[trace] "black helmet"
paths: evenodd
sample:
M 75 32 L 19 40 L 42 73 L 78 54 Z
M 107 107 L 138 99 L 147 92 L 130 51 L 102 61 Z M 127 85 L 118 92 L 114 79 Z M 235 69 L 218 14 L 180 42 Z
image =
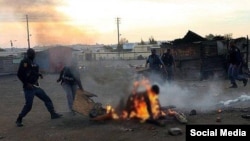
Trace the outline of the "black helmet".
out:
M 27 51 L 27 56 L 28 58 L 33 60 L 35 56 L 35 50 L 31 48 L 30 47 Z

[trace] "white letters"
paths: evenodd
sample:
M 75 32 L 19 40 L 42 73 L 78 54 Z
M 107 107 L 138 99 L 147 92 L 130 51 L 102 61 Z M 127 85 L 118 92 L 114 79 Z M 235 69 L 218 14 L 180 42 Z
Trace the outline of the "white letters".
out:
M 241 129 L 237 129 L 233 131 L 229 131 L 226 129 L 220 129 L 220 136 L 246 136 L 246 131 L 242 131 Z
M 217 134 L 217 129 L 211 130 L 209 129 L 201 131 L 194 129 L 190 129 L 190 136 L 218 136 L 216 135 L 223 136 L 246 136 L 246 131 L 239 129 L 231 130 L 233 131 L 226 129 L 219 129 L 219 134 Z
M 217 136 L 217 129 L 211 131 L 208 129 L 204 131 L 196 131 L 195 129 L 191 129 L 190 132 L 190 136 Z

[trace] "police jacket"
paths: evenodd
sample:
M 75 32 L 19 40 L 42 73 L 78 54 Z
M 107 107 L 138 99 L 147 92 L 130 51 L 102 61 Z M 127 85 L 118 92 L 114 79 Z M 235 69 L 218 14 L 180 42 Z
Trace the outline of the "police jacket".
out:
M 71 69 L 70 68 L 65 66 L 61 71 L 59 77 L 58 81 L 61 81 L 61 85 L 63 83 L 72 84 L 70 85 L 76 84 L 76 78 L 73 73 Z
M 242 62 L 243 61 L 239 48 L 235 47 L 231 47 L 229 53 L 229 62 L 234 65 L 240 65 Z
M 161 58 L 165 66 L 172 66 L 174 62 L 174 58 L 173 58 L 172 54 L 168 53 L 164 53 Z
M 65 66 L 61 71 L 58 79 L 57 82 L 61 82 L 61 84 L 64 83 L 70 85 L 78 85 L 80 89 L 83 89 L 80 78 L 79 70 L 78 72 L 77 68 L 71 67 L 69 67 Z
M 147 58 L 146 63 L 149 63 L 149 68 L 153 70 L 160 70 L 160 66 L 164 64 L 163 63 L 159 55 L 154 54 L 150 54 L 152 55 L 149 55 L 148 60 Z
M 17 75 L 19 79 L 23 84 L 23 88 L 27 88 L 28 86 L 28 84 L 30 84 L 38 86 L 38 80 L 40 75 L 41 77 L 41 74 L 39 72 L 39 66 L 30 59 L 29 58 L 25 58 L 20 62 L 18 70 Z

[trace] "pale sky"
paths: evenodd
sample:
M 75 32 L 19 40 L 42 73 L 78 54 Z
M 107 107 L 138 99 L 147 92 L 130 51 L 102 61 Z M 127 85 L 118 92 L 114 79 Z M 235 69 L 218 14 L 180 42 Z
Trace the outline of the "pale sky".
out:
M 49 45 L 60 44 L 64 45 L 75 44 L 117 44 L 118 40 L 117 33 L 117 27 L 116 18 L 120 18 L 119 29 L 121 35 L 120 38 L 125 38 L 130 42 L 140 42 L 142 40 L 147 41 L 151 37 L 158 41 L 167 41 L 182 38 L 190 30 L 204 37 L 209 34 L 219 35 L 232 34 L 233 38 L 246 37 L 250 32 L 250 0 L 24 0 L 0 0 L 0 48 L 10 47 L 10 40 L 13 40 L 13 47 L 27 47 L 27 27 L 26 16 L 28 14 L 30 39 L 31 46 L 42 45 Z

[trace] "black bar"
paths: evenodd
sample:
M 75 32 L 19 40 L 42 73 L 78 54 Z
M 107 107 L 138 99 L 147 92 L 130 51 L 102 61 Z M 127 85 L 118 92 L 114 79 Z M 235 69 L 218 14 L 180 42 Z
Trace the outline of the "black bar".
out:
M 250 125 L 186 125 L 186 141 L 200 141 L 204 139 L 222 140 L 232 140 L 245 141 L 249 141 L 250 137 Z

